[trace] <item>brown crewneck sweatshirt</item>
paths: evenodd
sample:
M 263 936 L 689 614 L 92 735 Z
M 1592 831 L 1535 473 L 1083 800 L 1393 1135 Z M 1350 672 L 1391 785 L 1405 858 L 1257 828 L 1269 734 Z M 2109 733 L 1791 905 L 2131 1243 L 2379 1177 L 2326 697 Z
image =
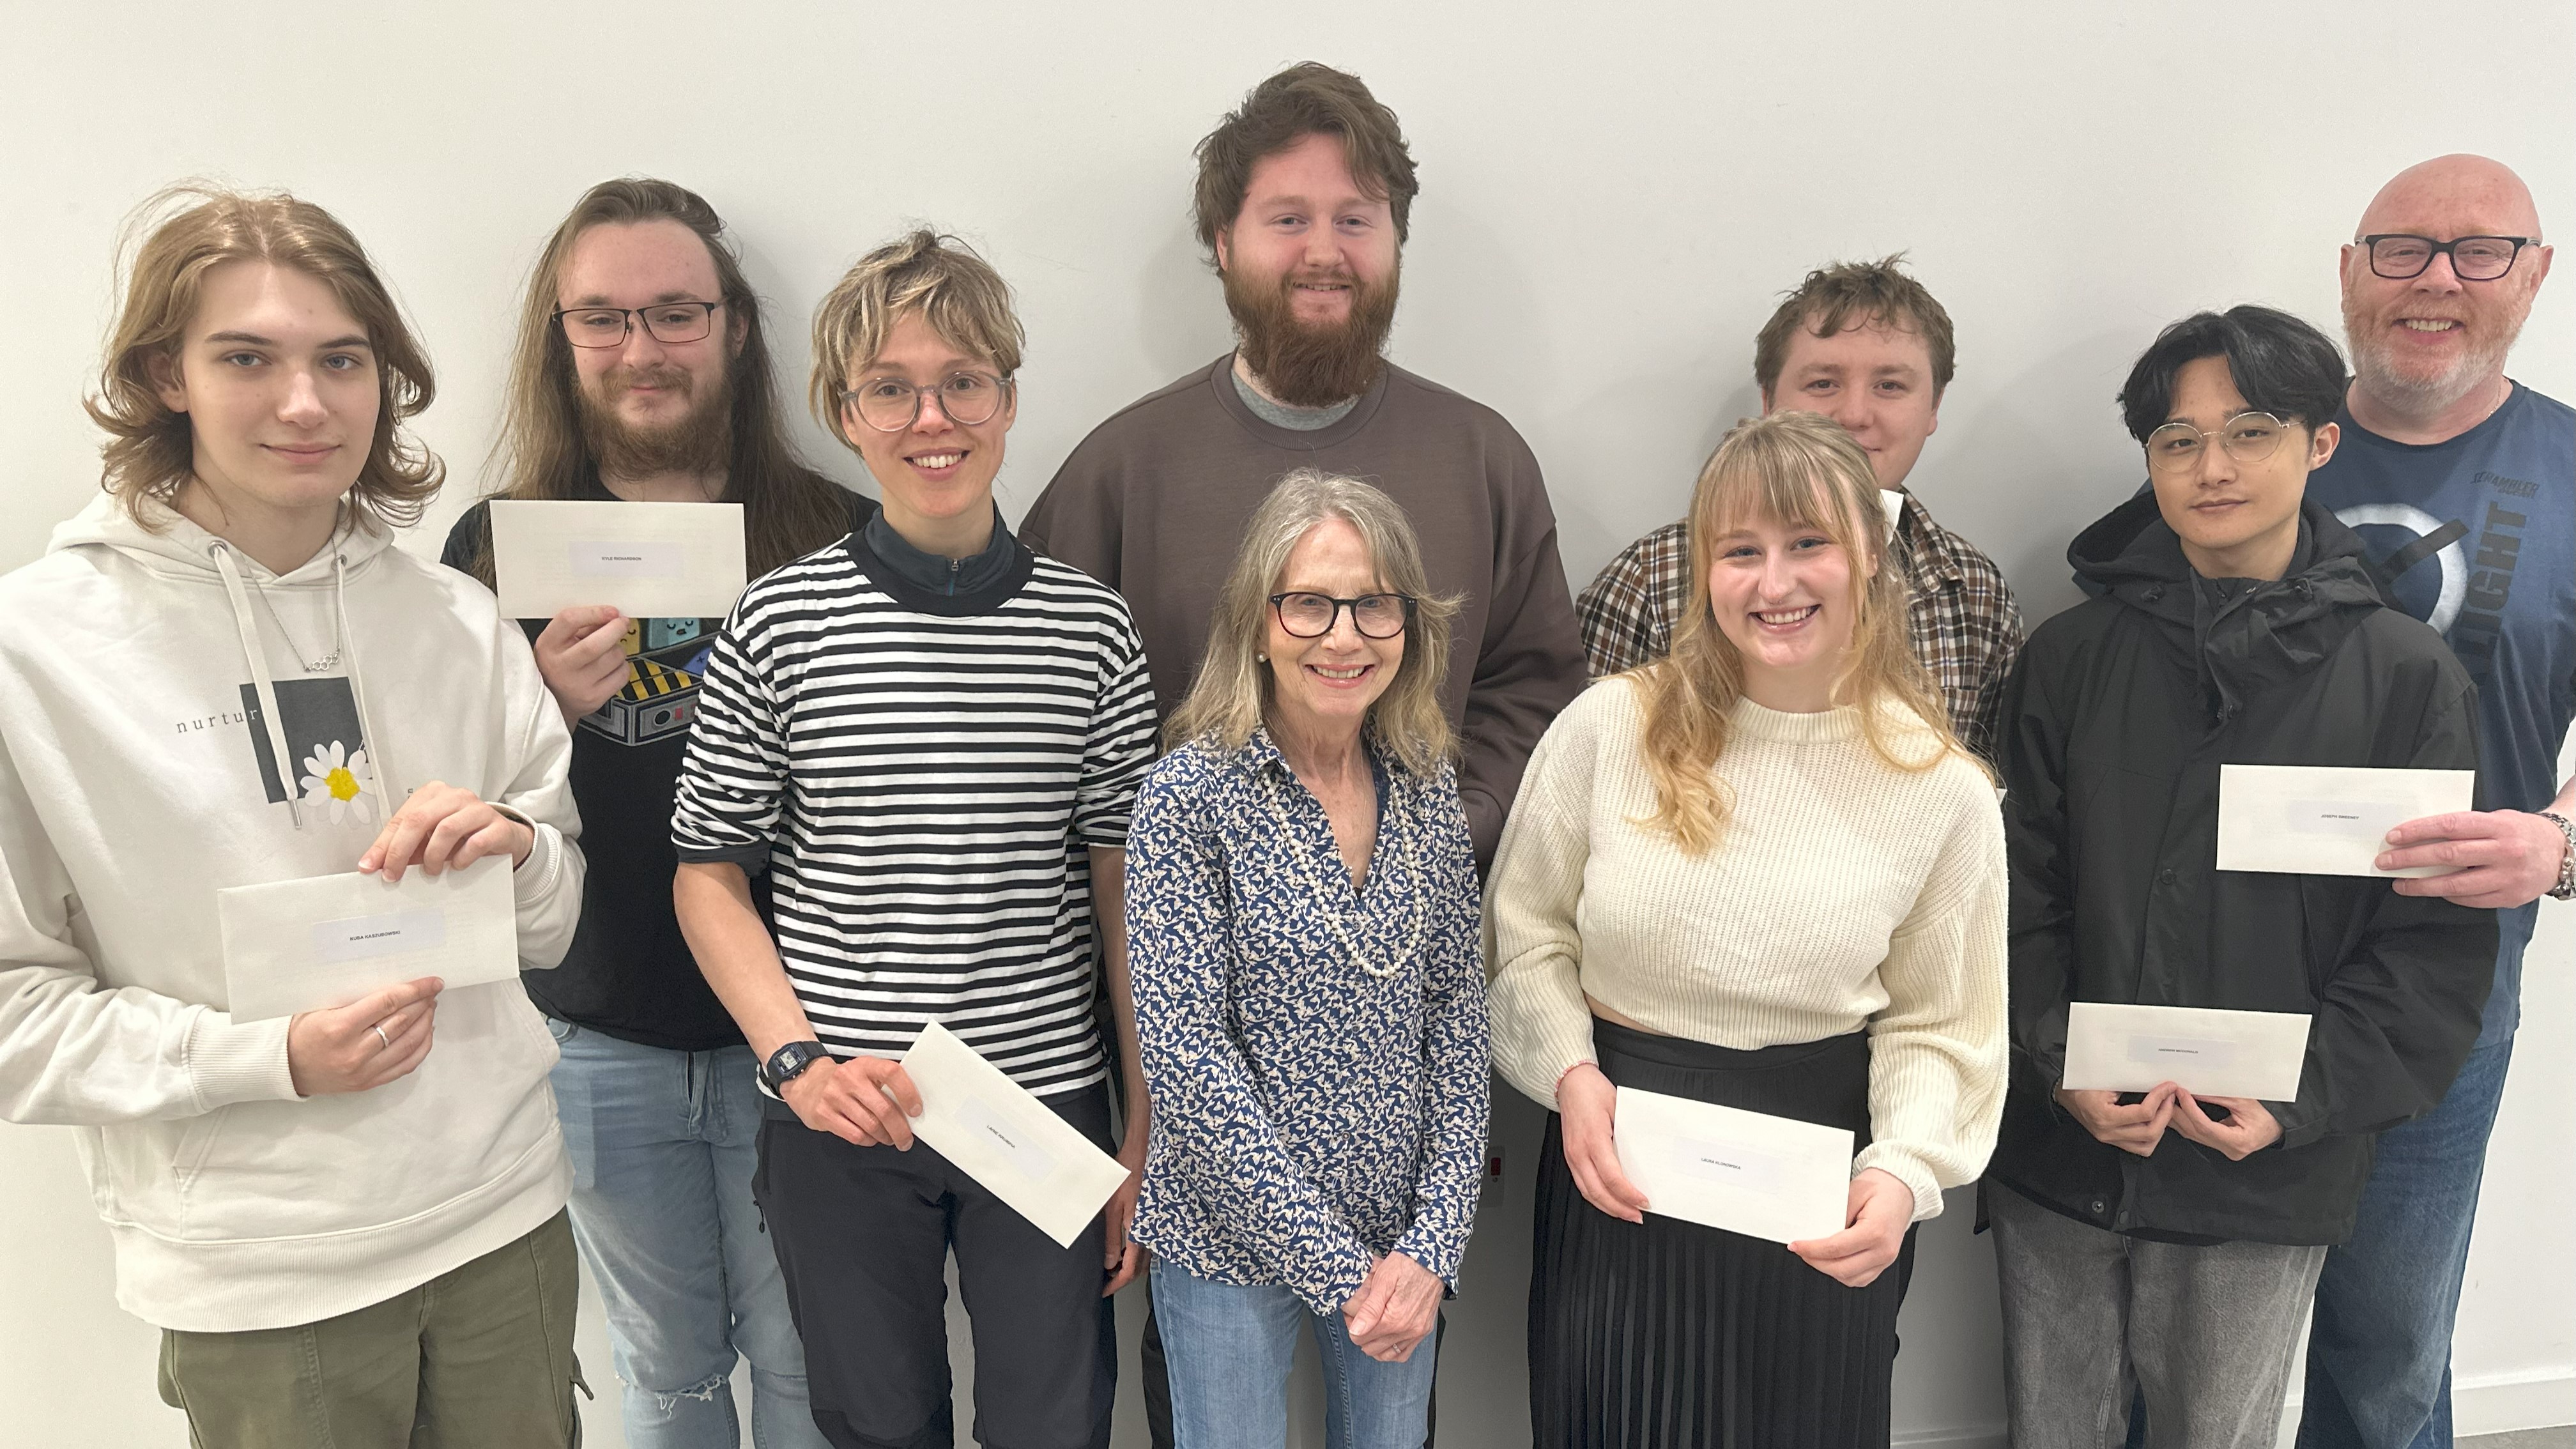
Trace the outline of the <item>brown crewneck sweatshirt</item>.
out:
M 1230 354 L 1113 414 L 1076 448 L 1021 523 L 1020 536 L 1032 549 L 1078 567 L 1125 596 L 1145 641 L 1158 707 L 1166 720 L 1188 693 L 1203 654 L 1218 593 L 1251 515 L 1281 475 L 1304 465 L 1361 478 L 1384 490 L 1406 510 L 1419 538 L 1432 589 L 1463 598 L 1442 699 L 1462 738 L 1460 785 L 1480 864 L 1490 861 L 1528 756 L 1550 721 L 1583 687 L 1587 673 L 1558 549 L 1555 523 L 1537 461 L 1519 434 L 1494 410 L 1390 364 L 1346 416 L 1318 430 L 1277 427 L 1253 413 L 1234 387 Z

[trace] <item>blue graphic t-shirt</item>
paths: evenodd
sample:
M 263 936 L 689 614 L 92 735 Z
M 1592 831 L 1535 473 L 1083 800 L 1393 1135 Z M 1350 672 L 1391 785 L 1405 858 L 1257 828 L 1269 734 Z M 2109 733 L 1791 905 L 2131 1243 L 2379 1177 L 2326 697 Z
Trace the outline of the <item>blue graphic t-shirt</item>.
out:
M 2339 411 L 2340 445 L 2328 464 L 2310 474 L 2307 491 L 2363 537 L 2390 602 L 2440 631 L 2480 689 L 2480 808 L 2540 810 L 2557 794 L 2557 760 L 2576 706 L 2576 410 L 2517 384 L 2501 409 L 2475 428 L 2442 444 L 2408 445 L 2373 434 Z M 2501 913 L 2496 985 L 2486 1010 L 2480 1046 L 2508 1037 L 2517 1025 L 2521 961 L 2537 920 L 2537 903 Z

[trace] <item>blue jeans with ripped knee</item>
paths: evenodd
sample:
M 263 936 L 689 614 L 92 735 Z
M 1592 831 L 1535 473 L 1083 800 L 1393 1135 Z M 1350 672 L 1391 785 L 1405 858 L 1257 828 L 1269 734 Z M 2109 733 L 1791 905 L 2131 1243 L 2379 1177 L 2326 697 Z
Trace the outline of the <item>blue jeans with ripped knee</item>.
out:
M 751 1365 L 753 1442 L 760 1449 L 828 1449 L 810 1413 L 802 1344 L 792 1321 L 774 1251 L 749 1191 L 761 1114 L 752 1053 L 747 1046 L 689 1053 L 639 1045 L 559 1020 L 548 1020 L 562 1057 L 550 1076 L 575 1176 L 571 1205 L 573 1232 L 603 1300 L 617 1375 L 622 1382 L 626 1441 L 637 1449 L 734 1449 L 742 1441 L 730 1380 L 738 1355 Z

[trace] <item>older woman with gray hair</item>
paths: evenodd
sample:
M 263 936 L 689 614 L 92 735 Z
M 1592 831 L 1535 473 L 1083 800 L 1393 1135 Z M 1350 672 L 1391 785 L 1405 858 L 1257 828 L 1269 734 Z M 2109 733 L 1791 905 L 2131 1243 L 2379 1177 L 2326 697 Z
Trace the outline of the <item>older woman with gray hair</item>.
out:
M 1206 660 L 1168 732 L 1171 749 L 1140 788 L 1127 849 L 1128 925 L 1143 1067 L 1152 1102 L 1151 1142 L 1133 1236 L 1153 1253 L 1152 1293 L 1167 1350 L 1178 1449 L 1284 1445 L 1288 1373 L 1300 1324 L 1312 1327 L 1328 1382 L 1328 1441 L 1336 1449 L 1415 1449 L 1425 1438 L 1433 1353 L 1423 1345 L 1456 1278 L 1475 1213 L 1487 1121 L 1487 1037 L 1473 852 L 1451 762 L 1454 740 L 1438 700 L 1455 600 L 1430 597 L 1413 529 L 1388 496 L 1360 481 L 1303 469 L 1284 478 L 1254 516 L 1220 598 Z

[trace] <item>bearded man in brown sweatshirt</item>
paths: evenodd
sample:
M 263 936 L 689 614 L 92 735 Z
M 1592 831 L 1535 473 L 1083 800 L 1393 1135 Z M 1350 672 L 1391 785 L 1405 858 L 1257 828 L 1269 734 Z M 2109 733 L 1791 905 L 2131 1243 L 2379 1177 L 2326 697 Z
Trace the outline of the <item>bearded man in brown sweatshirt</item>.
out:
M 1462 597 L 1442 700 L 1464 743 L 1458 778 L 1480 867 L 1490 861 L 1527 757 L 1548 723 L 1586 684 L 1583 654 L 1541 472 L 1525 441 L 1497 412 L 1384 360 L 1416 174 L 1396 119 L 1355 76 L 1307 62 L 1268 78 L 1200 144 L 1195 212 L 1200 238 L 1212 254 L 1241 345 L 1105 420 L 1075 449 L 1020 525 L 1029 547 L 1080 568 L 1124 595 L 1145 640 L 1158 706 L 1166 718 L 1188 694 L 1204 650 L 1217 595 L 1250 516 L 1281 475 L 1303 465 L 1368 479 L 1402 504 L 1418 533 L 1432 589 Z

